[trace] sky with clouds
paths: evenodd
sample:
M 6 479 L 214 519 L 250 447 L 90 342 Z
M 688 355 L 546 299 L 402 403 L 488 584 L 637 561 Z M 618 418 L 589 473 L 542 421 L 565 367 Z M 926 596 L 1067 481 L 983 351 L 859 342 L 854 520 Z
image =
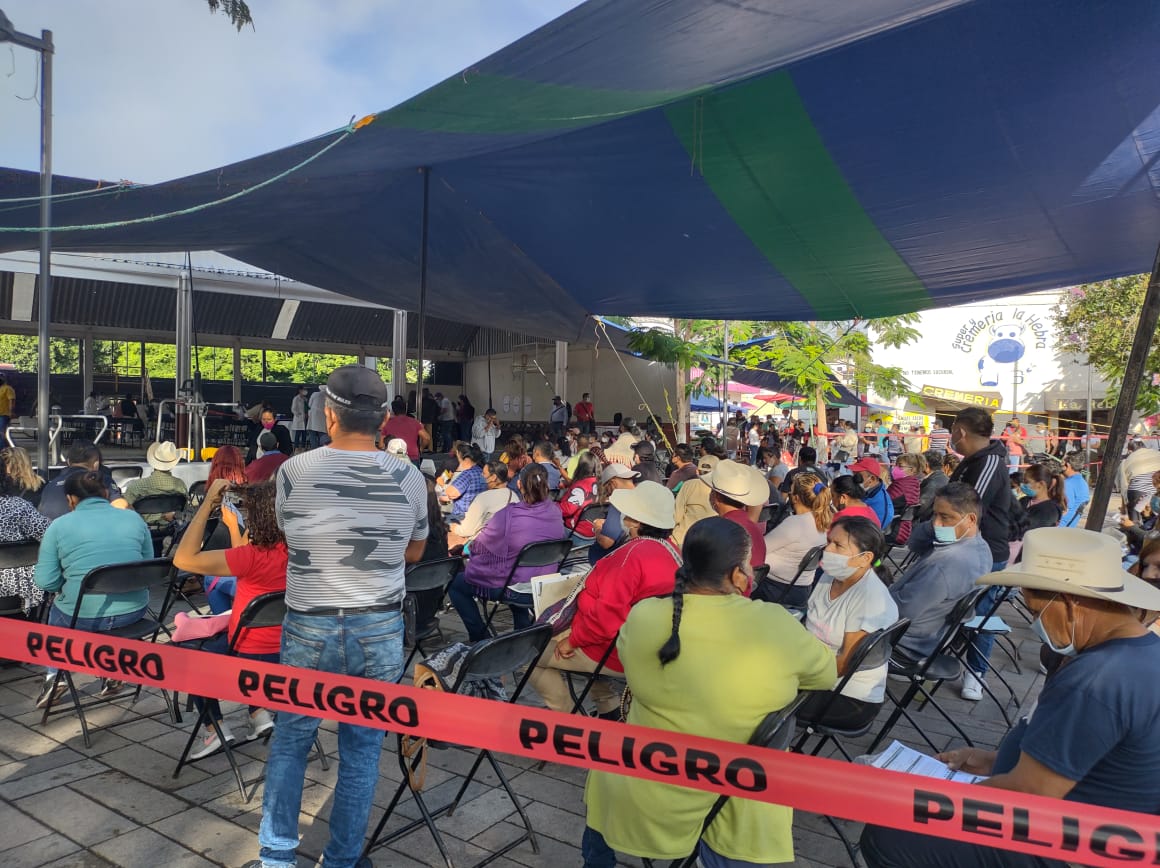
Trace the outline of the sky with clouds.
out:
M 0 0 L 0 6 L 18 31 L 35 34 L 49 28 L 54 34 L 54 173 L 151 183 L 187 175 L 279 148 L 346 124 L 351 117 L 386 109 L 463 69 L 577 5 L 579 0 L 248 0 L 256 26 L 237 33 L 224 16 L 211 14 L 205 0 Z M 38 54 L 0 42 L 0 166 L 34 170 L 39 167 Z

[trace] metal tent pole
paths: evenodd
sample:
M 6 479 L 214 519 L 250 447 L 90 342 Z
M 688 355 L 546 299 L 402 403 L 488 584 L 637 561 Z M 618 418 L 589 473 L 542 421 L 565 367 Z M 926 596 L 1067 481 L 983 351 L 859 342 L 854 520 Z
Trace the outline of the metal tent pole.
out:
M 1119 396 L 1114 411 L 1107 442 L 1105 446 L 1102 466 L 1089 508 L 1086 524 L 1087 530 L 1102 531 L 1114 483 L 1117 476 L 1122 453 L 1154 336 L 1160 319 L 1160 247 L 1158 247 L 1142 306 L 1139 320 L 1126 366 Z
M 424 375 L 425 329 L 426 321 L 428 247 L 429 201 L 430 167 L 422 167 L 420 170 L 423 176 L 423 190 L 419 268 L 419 296 L 417 349 L 418 347 L 418 374 L 417 379 L 418 399 L 421 403 Z

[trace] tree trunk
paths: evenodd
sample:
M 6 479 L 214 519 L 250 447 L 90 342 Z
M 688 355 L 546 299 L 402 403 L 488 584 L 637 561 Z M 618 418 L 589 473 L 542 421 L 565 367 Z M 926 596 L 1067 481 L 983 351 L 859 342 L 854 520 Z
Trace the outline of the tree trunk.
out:
M 825 389 L 821 384 L 815 387 L 815 423 L 818 439 L 816 446 L 819 461 L 826 461 L 829 456 L 827 435 L 828 431 L 826 416 Z
M 676 385 L 677 407 L 676 416 L 674 420 L 674 432 L 677 442 L 688 442 L 690 435 L 690 427 L 691 401 L 689 393 L 689 370 L 679 363 L 676 367 L 675 387 Z M 673 319 L 673 333 L 686 342 L 690 339 L 690 330 L 687 321 Z

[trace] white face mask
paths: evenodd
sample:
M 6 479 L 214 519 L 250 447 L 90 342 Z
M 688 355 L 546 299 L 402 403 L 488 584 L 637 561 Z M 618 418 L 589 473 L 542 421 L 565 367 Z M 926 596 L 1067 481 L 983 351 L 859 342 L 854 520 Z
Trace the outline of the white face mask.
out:
M 849 578 L 859 571 L 858 567 L 851 566 L 849 562 L 850 558 L 840 553 L 824 549 L 820 564 L 824 571 L 835 579 L 842 581 Z

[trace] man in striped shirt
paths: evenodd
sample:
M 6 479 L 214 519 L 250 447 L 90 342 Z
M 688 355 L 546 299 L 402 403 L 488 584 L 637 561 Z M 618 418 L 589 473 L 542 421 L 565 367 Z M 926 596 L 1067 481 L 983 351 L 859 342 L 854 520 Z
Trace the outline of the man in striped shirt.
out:
M 428 534 L 426 482 L 411 462 L 375 449 L 375 439 L 386 413 L 387 388 L 375 371 L 355 364 L 336 369 L 322 388 L 329 445 L 293 457 L 278 469 L 276 502 L 277 520 L 285 535 L 289 554 L 286 597 L 287 612 L 282 631 L 281 662 L 292 666 L 392 682 L 402 674 L 403 662 L 401 603 L 405 592 L 404 566 L 422 559 Z M 259 839 L 261 859 L 247 864 L 264 868 L 290 868 L 295 862 L 305 766 L 320 720 L 279 710 L 268 762 Z M 330 839 L 323 853 L 326 866 L 354 868 L 359 862 L 378 774 L 384 730 L 339 723 L 339 776 L 329 821 Z
M 951 434 L 941 421 L 936 421 L 929 435 L 929 450 L 945 455 L 951 439 Z

